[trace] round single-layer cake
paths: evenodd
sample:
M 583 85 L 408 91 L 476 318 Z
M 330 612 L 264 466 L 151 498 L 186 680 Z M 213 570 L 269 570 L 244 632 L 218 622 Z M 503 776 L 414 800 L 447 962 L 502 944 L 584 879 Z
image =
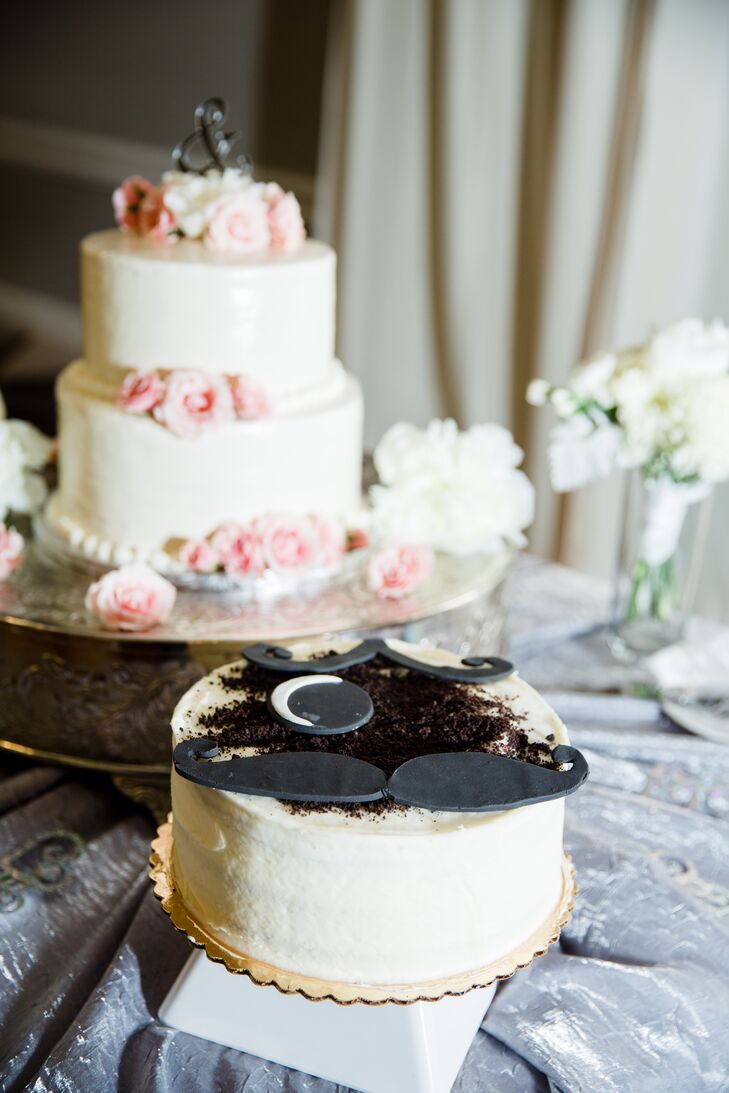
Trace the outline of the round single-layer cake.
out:
M 298 975 L 361 984 L 410 984 L 467 973 L 512 953 L 554 914 L 562 893 L 564 800 L 556 799 L 498 812 L 433 811 L 400 805 L 388 800 L 346 805 L 300 803 L 209 788 L 172 772 L 174 881 L 190 914 L 211 934 L 229 948 Z M 220 758 L 274 751 L 338 752 L 372 763 L 389 775 L 403 762 L 426 754 L 482 750 L 538 764 L 549 764 L 552 748 L 568 742 L 564 725 L 541 697 L 515 674 L 490 683 L 448 682 L 377 659 L 335 673 L 368 692 L 375 709 L 370 721 L 354 731 L 332 736 L 303 735 L 273 720 L 266 699 L 284 676 L 244 660 L 221 668 L 196 684 L 179 702 L 172 720 L 174 743 L 205 736 L 218 744 Z M 387 646 L 425 664 L 460 666 L 460 659 L 449 652 L 428 650 L 393 640 Z M 317 658 L 331 650 L 343 652 L 357 643 L 329 643 L 325 646 L 291 645 L 295 659 Z

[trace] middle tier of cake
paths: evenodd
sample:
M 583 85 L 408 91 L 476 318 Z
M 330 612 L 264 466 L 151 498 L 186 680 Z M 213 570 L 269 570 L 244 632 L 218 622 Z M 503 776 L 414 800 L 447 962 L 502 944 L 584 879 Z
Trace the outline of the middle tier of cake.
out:
M 169 541 L 202 538 L 226 522 L 247 520 L 270 513 L 315 514 L 345 523 L 356 515 L 361 503 L 362 398 L 358 382 L 333 360 L 326 382 L 307 392 L 278 402 L 275 414 L 255 421 L 233 421 L 211 429 L 192 439 L 178 437 L 147 415 L 128 414 L 117 405 L 118 388 L 93 372 L 82 360 L 67 366 L 58 381 L 57 392 L 63 445 L 60 454 L 60 484 L 47 509 L 49 525 L 79 552 L 107 564 L 146 559 L 162 570 L 176 568 L 168 547 Z

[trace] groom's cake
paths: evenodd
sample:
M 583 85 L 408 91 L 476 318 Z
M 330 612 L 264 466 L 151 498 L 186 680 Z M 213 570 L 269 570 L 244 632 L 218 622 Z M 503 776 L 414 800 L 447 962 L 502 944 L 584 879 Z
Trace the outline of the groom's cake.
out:
M 239 576 L 259 576 L 267 567 L 300 570 L 330 567 L 339 554 L 346 524 L 360 506 L 362 400 L 358 384 L 334 357 L 336 255 L 326 244 L 306 239 L 298 202 L 274 183 L 255 183 L 244 165 L 230 167 L 230 135 L 222 132 L 223 104 L 212 99 L 197 109 L 197 132 L 175 150 L 178 170 L 165 176 L 158 187 L 139 177 L 128 178 L 113 197 L 119 228 L 90 235 L 81 243 L 84 356 L 64 369 L 57 386 L 60 424 L 59 485 L 46 513 L 50 524 L 75 550 L 107 564 L 146 560 L 162 571 L 223 568 Z M 215 154 L 194 168 L 193 142 Z
M 460 657 L 392 641 L 246 648 L 245 659 L 217 670 L 187 691 L 174 712 L 175 767 L 172 777 L 174 882 L 191 917 L 227 948 L 296 975 L 357 984 L 417 984 L 470 972 L 518 951 L 555 918 L 563 893 L 563 799 L 587 776 L 583 758 L 567 745 L 566 729 L 554 712 L 504 661 Z

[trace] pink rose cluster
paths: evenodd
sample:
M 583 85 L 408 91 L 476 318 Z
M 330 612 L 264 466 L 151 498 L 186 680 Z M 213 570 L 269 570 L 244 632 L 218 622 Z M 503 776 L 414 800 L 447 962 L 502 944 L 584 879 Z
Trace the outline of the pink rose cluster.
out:
M 390 599 L 400 599 L 420 587 L 429 580 L 433 570 L 434 556 L 432 549 L 427 546 L 416 544 L 414 545 L 396 545 L 383 547 L 369 559 L 366 572 L 368 586 L 379 598 Z
M 249 421 L 264 417 L 270 410 L 264 390 L 245 376 L 224 377 L 191 370 L 166 371 L 132 372 L 125 377 L 117 400 L 120 407 L 128 413 L 149 415 L 175 435 L 184 439 L 194 439 L 210 428 L 226 424 L 236 419 Z
M 188 570 L 205 573 L 223 570 L 229 576 L 260 577 L 267 571 L 294 575 L 317 569 L 328 570 L 337 568 L 346 549 L 346 541 L 343 529 L 334 522 L 317 516 L 307 515 L 300 516 L 270 514 L 247 523 L 229 522 L 218 527 L 208 538 L 185 541 L 180 551 L 180 559 Z
M 180 235 L 174 215 L 164 202 L 168 186 L 154 186 L 149 180 L 137 175 L 128 177 L 112 194 L 112 203 L 116 221 L 121 230 L 131 231 L 146 237 L 157 243 L 175 243 Z
M 5 581 L 21 564 L 24 547 L 24 540 L 20 533 L 13 527 L 8 527 L 0 520 L 0 581 Z
M 243 254 L 254 254 L 270 249 L 283 252 L 295 251 L 307 237 L 299 203 L 293 192 L 286 192 L 276 183 L 262 184 L 245 181 L 238 187 L 230 189 L 221 184 L 215 196 L 215 185 L 211 186 L 211 197 L 200 207 L 200 216 L 191 221 L 182 216 L 178 219 L 170 207 L 178 203 L 166 200 L 171 191 L 184 199 L 185 179 L 156 186 L 140 176 L 129 176 L 113 193 L 112 202 L 118 226 L 161 243 L 172 243 L 192 230 L 196 239 L 201 231 L 204 244 L 214 251 Z M 190 223 L 200 224 L 202 228 L 190 228 Z
M 292 192 L 286 192 L 276 183 L 271 183 L 261 189 L 253 187 L 219 198 L 206 210 L 204 240 L 211 249 L 235 253 L 253 253 L 269 248 L 285 252 L 294 251 L 303 243 L 306 233 L 299 202 Z
M 106 629 L 133 632 L 148 630 L 166 621 L 172 611 L 176 597 L 176 588 L 146 564 L 128 564 L 105 574 L 88 588 L 85 600 L 85 608 L 98 619 Z

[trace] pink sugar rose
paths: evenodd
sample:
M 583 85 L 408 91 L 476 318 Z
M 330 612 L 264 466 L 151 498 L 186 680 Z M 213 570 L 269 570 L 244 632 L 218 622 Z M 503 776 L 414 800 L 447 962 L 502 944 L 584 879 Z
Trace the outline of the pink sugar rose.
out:
M 270 238 L 266 203 L 254 195 L 244 191 L 217 199 L 207 208 L 204 241 L 209 248 L 218 251 L 245 254 L 261 252 L 269 246 Z
M 286 252 L 290 252 L 298 248 L 305 241 L 306 233 L 300 206 L 294 194 L 290 192 L 286 193 L 275 182 L 266 188 L 266 198 L 268 205 L 268 224 L 270 232 L 270 244 L 272 248 Z
M 277 572 L 299 571 L 309 568 L 316 563 L 318 543 L 317 530 L 313 520 L 306 516 L 280 515 L 271 515 L 257 520 L 256 525 L 261 535 L 263 554 L 267 567 Z
M 0 581 L 5 581 L 21 564 L 24 547 L 24 539 L 15 528 L 7 527 L 0 521 Z
M 105 629 L 124 631 L 144 631 L 164 622 L 169 617 L 176 599 L 176 588 L 146 564 L 130 564 L 108 572 L 89 586 L 85 599 L 85 608 L 100 620 Z
M 263 389 L 244 376 L 237 376 L 231 382 L 231 387 L 235 411 L 238 417 L 243 420 L 255 420 L 267 415 L 269 411 L 269 405 L 267 397 Z
M 112 195 L 112 202 L 115 218 L 121 230 L 139 231 L 140 211 L 141 205 L 146 196 L 153 188 L 152 183 L 141 176 L 135 175 L 125 179 Z
M 180 549 L 180 560 L 188 571 L 207 573 L 213 572 L 220 563 L 218 553 L 206 539 L 192 539 L 186 541 Z
M 173 243 L 177 241 L 176 224 L 175 216 L 165 203 L 165 195 L 168 187 L 152 187 L 144 197 L 139 208 L 139 216 L 138 229 L 139 233 L 149 238 L 156 243 Z
M 323 518 L 313 518 L 312 522 L 317 538 L 316 560 L 319 565 L 328 569 L 339 566 L 346 549 L 346 538 L 344 530 L 341 525 L 334 521 Z
M 157 371 L 149 372 L 132 372 L 125 377 L 117 400 L 120 407 L 129 413 L 140 414 L 149 412 L 162 402 L 165 394 L 165 382 Z
M 207 428 L 226 424 L 234 419 L 233 397 L 226 380 L 222 377 L 189 370 L 172 371 L 167 378 L 164 400 L 154 408 L 155 419 L 178 437 L 188 439 L 197 437 Z
M 401 598 L 425 583 L 432 573 L 434 558 L 432 550 L 428 547 L 420 545 L 402 545 L 386 547 L 378 551 L 369 561 L 367 567 L 367 582 L 370 589 L 380 598 L 397 599 Z
M 250 576 L 260 576 L 265 568 L 261 538 L 254 526 L 231 522 L 220 526 L 213 535 L 211 545 L 226 573 L 231 575 Z
M 366 531 L 361 528 L 356 528 L 352 529 L 348 529 L 346 533 L 346 550 L 349 552 L 365 548 L 369 545 L 369 537 Z

